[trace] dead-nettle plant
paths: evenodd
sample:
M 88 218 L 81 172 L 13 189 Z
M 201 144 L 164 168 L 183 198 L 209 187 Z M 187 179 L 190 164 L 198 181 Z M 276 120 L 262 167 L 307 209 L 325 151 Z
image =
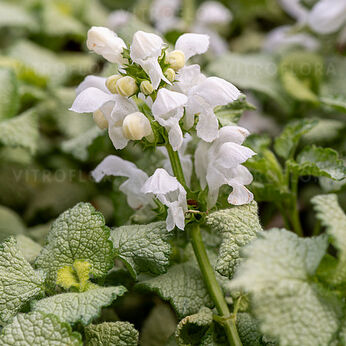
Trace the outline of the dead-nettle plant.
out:
M 101 55 L 110 62 L 119 64 L 117 74 L 104 78 L 89 75 L 77 90 L 77 96 L 70 110 L 81 113 L 92 112 L 96 123 L 102 128 L 107 128 L 109 136 L 116 150 L 125 148 L 129 141 L 142 142 L 146 147 L 162 149 L 169 160 L 165 168 L 157 168 L 151 178 L 133 163 L 113 155 L 106 157 L 92 173 L 96 181 L 101 181 L 104 176 L 120 176 L 129 178 L 120 186 L 120 190 L 126 194 L 129 206 L 135 209 L 154 209 L 157 213 L 166 215 L 166 229 L 168 233 L 176 227 L 182 231 L 187 231 L 207 290 L 214 303 L 230 344 L 239 346 L 240 342 L 236 327 L 235 320 L 231 314 L 205 248 L 199 227 L 205 223 L 208 212 L 216 206 L 221 186 L 228 185 L 233 188 L 228 197 L 228 203 L 235 205 L 243 205 L 251 202 L 254 195 L 244 186 L 251 183 L 252 176 L 247 168 L 241 164 L 256 153 L 242 145 L 249 132 L 240 126 L 225 126 L 220 128 L 218 119 L 214 111 L 215 107 L 227 105 L 240 98 L 241 93 L 234 85 L 218 77 L 207 77 L 201 73 L 199 64 L 187 65 L 187 61 L 195 55 L 205 53 L 209 45 L 209 36 L 191 33 L 180 35 L 173 50 L 170 49 L 158 35 L 139 31 L 134 34 L 130 49 L 114 32 L 102 27 L 94 27 L 89 30 L 87 44 L 89 49 Z M 185 154 L 186 144 L 196 132 L 198 142 L 193 161 L 191 156 Z

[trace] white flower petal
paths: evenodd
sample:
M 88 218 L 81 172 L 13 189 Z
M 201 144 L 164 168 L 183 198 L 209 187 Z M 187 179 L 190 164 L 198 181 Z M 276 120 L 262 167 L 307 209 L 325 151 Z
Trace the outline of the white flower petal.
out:
M 188 33 L 181 35 L 177 40 L 175 45 L 175 49 L 183 51 L 185 56 L 186 61 L 191 57 L 197 54 L 201 54 L 205 53 L 208 49 L 209 45 L 209 38 L 207 35 L 199 34 Z
M 218 143 L 221 144 L 228 142 L 233 142 L 241 145 L 249 134 L 248 130 L 242 127 L 238 126 L 223 126 L 219 131 Z
M 108 20 L 108 27 L 115 31 L 121 28 L 128 23 L 131 19 L 133 15 L 129 12 L 124 10 L 117 10 L 110 13 Z
M 223 79 L 216 77 L 209 77 L 195 88 L 194 93 L 199 96 L 203 98 L 213 107 L 220 105 L 225 105 L 235 100 L 240 96 L 240 92 L 234 85 L 227 81 Z
M 178 189 L 180 184 L 176 178 L 169 175 L 166 170 L 162 169 L 163 168 L 158 168 L 154 173 L 145 183 L 141 191 L 144 193 L 151 193 L 156 195 L 163 194 L 163 195 L 176 190 Z
M 79 113 L 86 113 L 93 112 L 99 109 L 106 103 L 114 100 L 114 96 L 110 94 L 106 93 L 99 89 L 94 87 L 83 90 L 80 94 L 78 94 L 73 104 L 69 110 Z
M 219 165 L 220 167 L 229 168 L 233 168 L 244 162 L 251 157 L 256 154 L 256 153 L 249 148 L 232 142 L 229 142 L 222 144 L 219 150 L 219 157 L 215 160 L 215 164 Z
M 195 152 L 194 158 L 195 160 L 195 171 L 200 183 L 203 190 L 206 187 L 207 183 L 206 177 L 207 173 L 208 163 L 208 150 L 210 146 L 207 142 L 200 141 Z
M 233 184 L 232 186 L 233 190 L 229 196 L 227 201 L 231 204 L 236 205 L 241 205 L 249 203 L 253 200 L 253 194 L 244 186 L 240 184 Z
M 196 14 L 196 18 L 198 22 L 208 25 L 213 24 L 228 24 L 232 19 L 232 14 L 227 7 L 226 7 L 219 2 L 215 1 L 204 1 L 199 7 Z
M 154 117 L 169 113 L 173 110 L 183 106 L 187 103 L 188 98 L 183 94 L 165 89 L 166 88 L 163 88 L 158 91 L 157 97 L 154 103 L 153 102 L 152 110 Z
M 133 61 L 136 62 L 139 60 L 144 60 L 148 58 L 154 57 L 158 58 L 161 54 L 161 51 L 163 47 L 164 43 L 161 37 L 155 34 L 142 31 L 138 31 L 134 34 L 132 43 L 130 49 L 130 56 Z
M 185 224 L 185 217 L 183 208 L 180 207 L 178 203 L 175 203 L 168 207 L 166 223 L 167 227 L 168 232 L 169 231 L 173 230 L 176 225 L 179 229 L 184 230 Z
M 114 32 L 109 29 L 105 27 L 97 27 L 93 26 L 88 32 L 87 45 L 88 49 L 93 51 L 98 54 L 103 56 L 104 58 L 113 63 L 122 64 L 125 62 L 122 56 L 123 49 L 126 48 L 126 45 L 122 39 L 117 36 Z
M 128 198 L 128 203 L 132 209 L 137 209 L 148 204 L 152 203 L 151 197 L 144 194 L 140 192 L 141 189 L 145 182 L 148 178 L 148 175 L 143 171 L 137 168 L 136 165 L 131 162 L 124 160 L 117 156 L 111 155 L 105 158 L 96 168 L 91 174 L 97 182 L 101 181 L 104 176 L 119 176 L 128 177 L 129 179 L 124 183 L 120 186 L 120 190 L 126 194 Z
M 253 177 L 249 170 L 245 167 L 241 165 L 238 166 L 229 170 L 229 176 L 232 177 L 228 180 L 228 184 L 232 185 L 234 183 L 245 185 L 251 184 L 253 180 Z
M 196 128 L 198 137 L 202 139 L 207 142 L 211 142 L 217 138 L 218 134 L 218 125 L 219 127 L 218 121 L 212 109 L 206 106 L 205 110 L 199 113 L 199 119 Z
M 309 14 L 308 19 L 309 26 L 316 32 L 322 34 L 329 34 L 339 30 L 346 20 L 346 1 L 342 0 L 319 0 L 314 6 Z
M 207 78 L 200 71 L 200 66 L 196 64 L 188 66 L 185 66 L 178 71 L 176 75 L 176 79 L 177 81 L 174 85 L 172 89 L 172 90 L 180 92 L 186 95 L 188 95 L 193 87 L 205 80 Z
M 161 79 L 163 80 L 170 85 L 171 85 L 171 83 L 164 75 L 162 71 L 161 67 L 156 56 L 151 58 L 147 58 L 146 60 L 140 59 L 139 59 L 137 63 L 142 66 L 144 70 L 149 76 L 154 89 L 157 89 L 161 81 Z
M 113 125 L 108 127 L 108 133 L 111 140 L 115 148 L 115 149 L 120 150 L 126 147 L 129 141 L 124 135 L 121 127 Z
M 77 88 L 76 87 L 76 92 L 77 96 L 79 94 L 86 89 L 92 87 L 99 89 L 105 92 L 106 93 L 110 94 L 110 93 L 105 84 L 106 80 L 106 78 L 92 75 L 89 75 L 84 79 L 82 83 L 81 82 Z

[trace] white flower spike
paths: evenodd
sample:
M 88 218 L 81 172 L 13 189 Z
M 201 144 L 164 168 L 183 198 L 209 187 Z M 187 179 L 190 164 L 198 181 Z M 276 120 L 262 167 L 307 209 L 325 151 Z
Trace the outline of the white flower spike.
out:
M 117 36 L 114 32 L 107 28 L 103 27 L 99 27 L 93 26 L 88 32 L 87 45 L 88 49 L 93 51 L 98 54 L 103 56 L 107 60 L 112 63 L 123 64 L 127 61 L 122 56 L 123 49 L 126 48 L 126 45 L 122 39 Z
M 183 117 L 184 111 L 184 106 L 187 102 L 188 98 L 183 94 L 162 88 L 158 91 L 157 97 L 152 107 L 152 112 L 155 119 L 159 124 L 167 129 L 169 137 L 169 141 L 175 151 L 179 149 L 183 142 L 183 136 L 182 131 L 179 124 L 180 119 Z
M 92 173 L 91 173 L 96 182 L 100 182 L 104 176 L 117 176 L 126 177 L 129 179 L 121 184 L 119 190 L 126 194 L 128 203 L 130 207 L 136 210 L 140 209 L 149 204 L 154 205 L 151 197 L 141 192 L 142 187 L 147 180 L 148 176 L 145 172 L 137 168 L 136 165 L 131 162 L 124 160 L 117 156 L 111 155 L 105 158 L 96 168 Z
M 159 168 L 155 172 L 145 183 L 141 191 L 143 193 L 156 196 L 159 201 L 168 207 L 166 223 L 168 232 L 169 231 L 173 230 L 175 226 L 182 230 L 185 228 L 185 213 L 187 210 L 186 191 L 176 178 L 169 175 L 166 170 Z
M 196 174 L 200 181 L 202 188 L 209 187 L 208 198 L 208 206 L 213 207 L 216 203 L 220 187 L 226 184 L 233 187 L 233 190 L 229 196 L 228 201 L 230 204 L 240 205 L 248 203 L 253 199 L 252 193 L 245 188 L 244 185 L 250 184 L 252 180 L 252 176 L 248 169 L 240 165 L 255 154 L 252 150 L 241 145 L 249 133 L 247 130 L 238 126 L 226 126 L 219 130 L 218 138 L 212 143 L 200 142 L 195 153 L 195 164 Z

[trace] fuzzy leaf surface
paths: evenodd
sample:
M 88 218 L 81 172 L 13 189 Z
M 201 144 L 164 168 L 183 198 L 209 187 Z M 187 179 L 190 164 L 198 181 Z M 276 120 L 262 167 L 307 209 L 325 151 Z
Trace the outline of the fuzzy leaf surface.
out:
M 111 346 L 134 346 L 138 345 L 138 338 L 139 334 L 132 324 L 128 322 L 116 321 L 118 322 L 106 322 L 99 324 L 95 325 L 91 324 L 85 328 L 86 338 L 86 346 L 100 346 L 104 345 Z
M 33 345 L 38 346 L 45 346 L 49 345 L 54 346 L 81 346 L 82 342 L 81 335 L 76 332 L 72 332 L 71 327 L 67 324 L 62 322 L 54 315 L 45 315 L 39 312 L 34 312 L 27 314 L 18 314 L 11 323 L 5 326 L 0 336 L 0 344 L 4 346 L 12 346 L 14 345 L 29 346 Z
M 338 203 L 337 195 L 331 194 L 327 195 L 321 195 L 315 196 L 312 200 L 317 217 L 321 222 L 321 223 L 326 229 L 328 234 L 331 238 L 331 241 L 338 251 L 338 261 L 336 266 L 328 276 L 328 281 L 333 284 L 338 284 L 346 282 L 346 216 Z
M 326 251 L 327 245 L 327 240 L 324 236 L 320 237 L 303 239 L 286 230 L 273 229 L 273 230 L 259 234 L 257 239 L 248 245 L 243 251 L 245 259 L 240 266 L 230 287 L 241 289 L 251 294 L 252 310 L 256 318 L 260 321 L 261 331 L 266 335 L 276 338 L 282 346 L 305 346 L 328 345 L 334 335 L 338 331 L 339 325 L 338 318 L 341 302 L 329 294 L 327 290 L 315 283 L 314 275 L 319 264 Z
M 14 72 L 9 69 L 0 68 L 0 121 L 4 119 L 13 117 L 16 113 L 19 105 L 18 83 Z M 1 3 L 0 5 L 0 12 L 1 10 Z M 1 16 L 0 17 L 1 22 Z M 0 27 L 1 23 L 0 21 Z
M 198 312 L 202 306 L 212 307 L 213 303 L 204 284 L 200 271 L 192 264 L 186 263 L 171 266 L 166 273 L 157 277 L 140 282 L 136 287 L 157 293 L 163 300 L 169 301 L 179 316 L 180 317 L 184 317 Z
M 35 297 L 43 293 L 44 276 L 41 273 L 35 272 L 19 250 L 16 240 L 12 237 L 0 244 L 0 295 L 1 299 L 0 310 L 0 320 L 3 322 L 9 322 L 17 313 L 22 307 L 25 304 Z
M 46 283 L 52 287 L 56 285 L 56 275 L 58 270 L 64 266 L 71 265 L 77 260 L 88 261 L 91 265 L 91 269 L 90 273 L 95 277 L 101 277 L 106 275 L 113 265 L 113 247 L 111 241 L 109 240 L 110 232 L 109 228 L 105 226 L 105 220 L 101 213 L 97 212 L 89 203 L 79 203 L 74 207 L 66 211 L 57 218 L 53 224 L 47 238 L 47 243 L 41 252 L 35 263 L 37 267 L 43 269 L 47 274 Z
M 80 322 L 87 326 L 94 318 L 99 316 L 102 307 L 108 306 L 118 297 L 123 295 L 127 291 L 125 287 L 121 286 L 117 286 L 115 287 L 103 287 L 91 289 L 85 292 L 79 293 L 63 293 L 39 300 L 33 303 L 32 307 L 34 311 L 39 311 L 46 314 L 50 314 L 51 313 L 57 316 L 62 322 L 73 323 Z
M 144 225 L 132 225 L 119 227 L 111 230 L 111 238 L 115 251 L 117 257 L 124 261 L 131 274 L 135 278 L 140 273 L 145 272 L 149 272 L 153 274 L 160 274 L 165 273 L 169 264 L 169 259 L 171 252 L 171 246 L 168 242 L 170 235 L 167 231 L 165 222 L 157 222 Z
M 219 251 L 218 257 L 215 268 L 220 274 L 231 279 L 240 261 L 240 249 L 256 237 L 257 232 L 263 231 L 259 222 L 257 205 L 254 201 L 252 203 L 227 209 L 223 210 L 217 211 L 208 216 L 207 223 L 213 232 L 215 230 L 221 234 L 222 240 Z

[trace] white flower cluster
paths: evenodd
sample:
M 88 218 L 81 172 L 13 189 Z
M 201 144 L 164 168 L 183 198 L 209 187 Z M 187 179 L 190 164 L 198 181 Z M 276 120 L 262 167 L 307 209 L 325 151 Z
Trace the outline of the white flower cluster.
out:
M 202 74 L 198 65 L 184 65 L 192 56 L 206 52 L 209 45 L 209 36 L 189 33 L 179 37 L 172 52 L 158 35 L 141 31 L 135 32 L 130 49 L 114 32 L 102 27 L 92 27 L 88 33 L 87 45 L 89 49 L 101 55 L 110 62 L 118 64 L 118 74 L 105 78 L 89 75 L 76 90 L 77 96 L 71 108 L 74 112 L 85 113 L 92 112 L 96 124 L 102 128 L 108 128 L 108 134 L 115 148 L 120 149 L 124 148 L 130 140 L 145 140 L 149 143 L 169 146 L 173 152 L 183 154 L 182 165 L 185 183 L 172 176 L 167 171 L 172 171 L 166 161 L 165 169 L 159 167 L 151 177 L 131 163 L 116 156 L 108 156 L 92 173 L 96 181 L 100 181 L 105 175 L 121 176 L 128 177 L 127 181 L 120 186 L 120 190 L 127 195 L 129 205 L 136 210 L 147 206 L 155 206 L 154 198 L 167 207 L 167 229 L 171 230 L 176 226 L 183 230 L 185 225 L 185 215 L 188 211 L 187 192 L 192 173 L 192 158 L 184 153 L 189 134 L 184 138 L 183 134 L 196 126 L 196 133 L 201 140 L 195 153 L 194 164 L 196 174 L 203 190 L 208 186 L 208 208 L 213 207 L 217 200 L 220 186 L 227 184 L 234 189 L 228 199 L 229 203 L 238 205 L 250 202 L 254 196 L 243 186 L 252 182 L 252 176 L 242 164 L 255 153 L 251 150 L 241 145 L 248 134 L 246 129 L 236 126 L 227 126 L 220 129 L 214 110 L 216 106 L 227 105 L 241 96 L 239 90 L 229 82 L 217 77 L 207 77 Z

